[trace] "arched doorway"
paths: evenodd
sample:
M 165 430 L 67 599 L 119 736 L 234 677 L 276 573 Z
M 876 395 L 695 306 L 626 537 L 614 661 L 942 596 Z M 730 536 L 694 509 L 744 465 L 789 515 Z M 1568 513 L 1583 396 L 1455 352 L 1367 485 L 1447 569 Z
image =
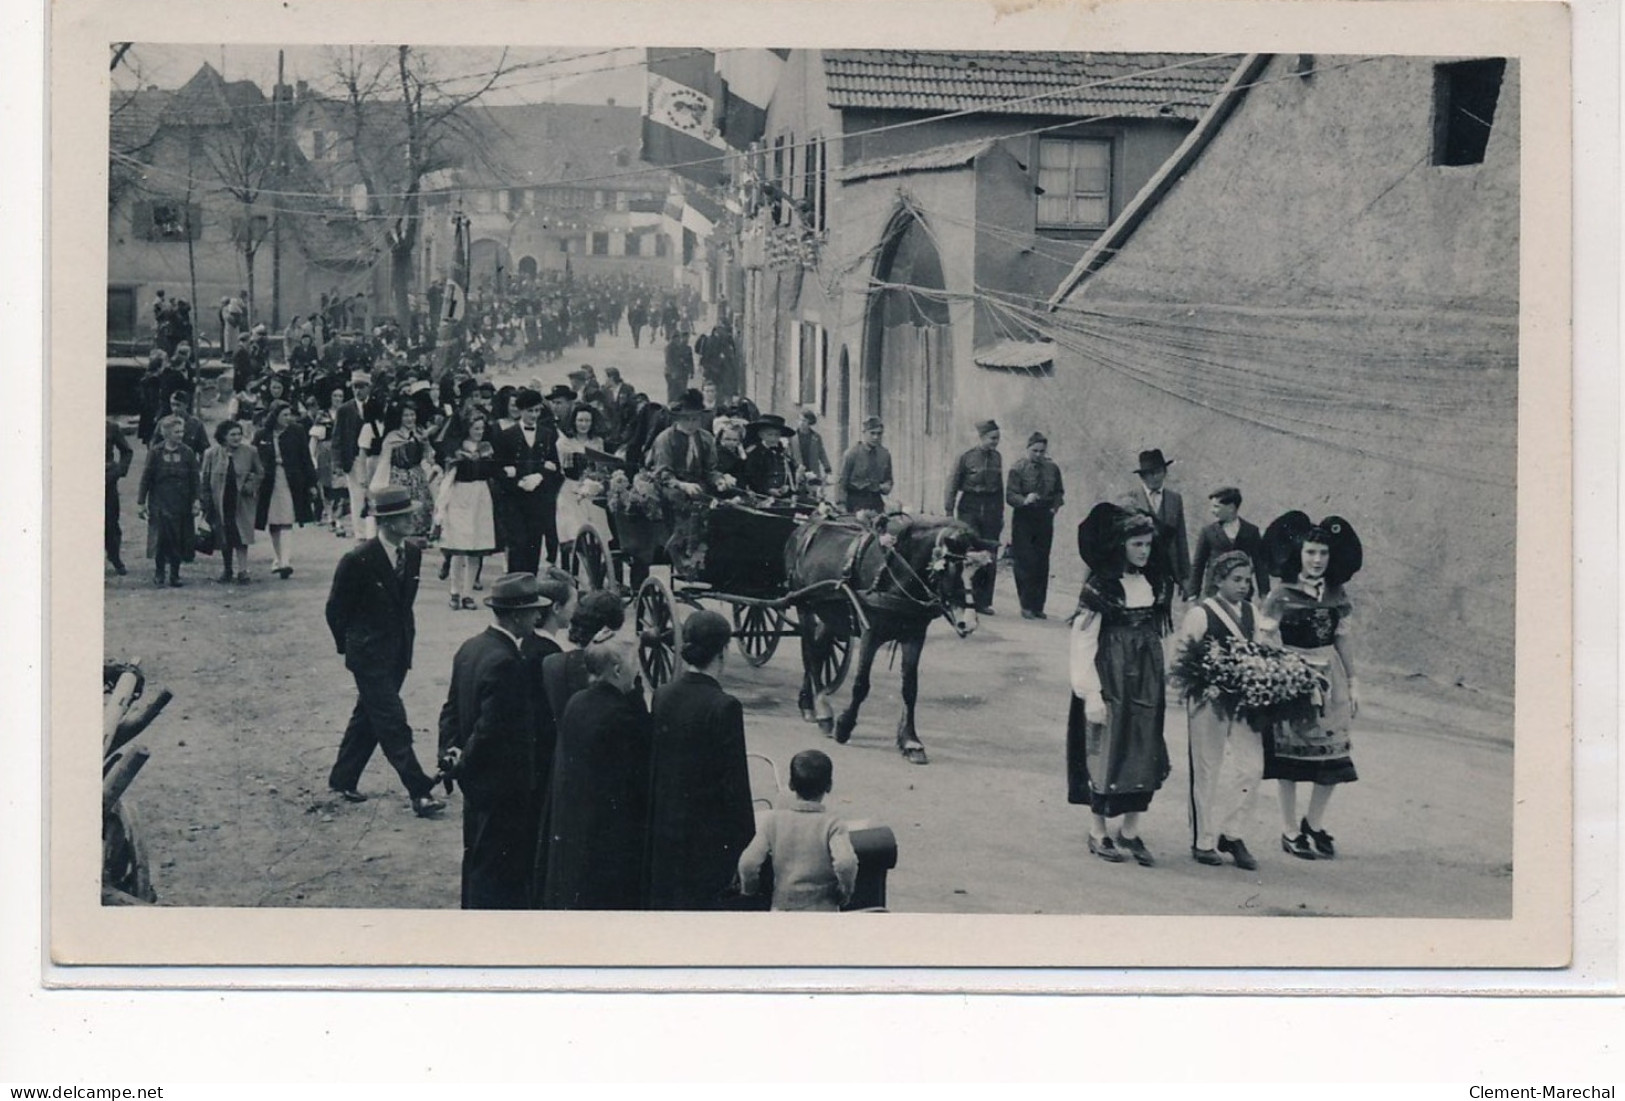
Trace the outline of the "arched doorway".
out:
M 867 310 L 862 375 L 861 416 L 879 415 L 886 424 L 886 443 L 894 460 L 895 496 L 906 509 L 940 513 L 952 432 L 952 349 L 948 303 L 940 255 L 925 226 L 912 212 L 902 211 L 890 223 L 873 273 L 877 286 L 871 293 Z
M 518 264 L 518 274 L 523 277 L 534 277 L 537 273 L 538 266 L 536 257 L 528 255 L 521 258 Z

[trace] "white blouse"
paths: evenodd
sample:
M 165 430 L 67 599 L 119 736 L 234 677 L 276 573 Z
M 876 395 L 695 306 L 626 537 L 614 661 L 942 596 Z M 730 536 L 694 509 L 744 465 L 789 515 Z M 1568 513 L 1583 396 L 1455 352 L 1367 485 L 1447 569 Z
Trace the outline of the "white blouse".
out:
M 1070 678 L 1073 693 L 1080 699 L 1094 704 L 1098 707 L 1103 705 L 1099 675 L 1096 665 L 1100 626 L 1100 614 L 1086 607 L 1074 620 L 1070 640 Z M 1125 574 L 1121 579 L 1125 608 L 1144 608 L 1154 604 L 1155 594 L 1150 583 L 1143 574 Z

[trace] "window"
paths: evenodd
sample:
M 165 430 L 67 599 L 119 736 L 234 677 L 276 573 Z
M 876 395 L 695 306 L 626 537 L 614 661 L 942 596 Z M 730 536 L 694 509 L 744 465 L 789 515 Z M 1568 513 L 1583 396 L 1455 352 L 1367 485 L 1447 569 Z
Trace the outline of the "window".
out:
M 808 140 L 804 153 L 803 197 L 805 201 L 806 223 L 815 233 L 823 230 L 824 191 L 826 182 L 826 142 L 820 137 L 815 136 Z
M 1459 166 L 1483 163 L 1506 66 L 1505 58 L 1489 59 L 1435 65 L 1434 94 L 1434 124 L 1432 164 L 1442 166 Z
M 338 134 L 331 132 L 317 129 L 310 132 L 310 138 L 311 160 L 316 161 L 324 161 L 336 159 L 337 155 Z
M 519 188 L 510 188 L 508 192 L 508 211 L 518 211 L 532 209 L 531 194 L 527 189 Z
M 1105 139 L 1039 139 L 1037 225 L 1047 227 L 1102 229 L 1110 222 L 1110 201 L 1112 142 Z
M 609 234 L 605 232 L 592 232 L 591 237 L 591 255 L 602 256 L 608 255 L 609 247 Z
M 641 255 L 641 236 L 635 233 L 629 233 L 625 235 L 624 248 L 624 255 L 631 257 L 635 257 Z
M 660 234 L 655 236 L 655 256 L 662 258 L 669 256 L 671 246 L 670 239 L 666 234 Z
M 173 241 L 198 240 L 201 236 L 202 216 L 199 204 L 160 200 L 137 203 L 133 211 L 133 228 L 136 235 L 151 241 Z
M 784 191 L 786 170 L 786 137 L 782 135 L 773 138 L 771 184 L 781 195 Z M 775 201 L 772 207 L 772 220 L 775 225 L 783 225 L 788 213 L 783 202 Z

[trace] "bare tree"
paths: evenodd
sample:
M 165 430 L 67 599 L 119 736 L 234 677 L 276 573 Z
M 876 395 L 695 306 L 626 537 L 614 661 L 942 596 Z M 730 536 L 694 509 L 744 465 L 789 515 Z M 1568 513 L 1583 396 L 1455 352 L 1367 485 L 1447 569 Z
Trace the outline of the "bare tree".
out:
M 247 277 L 247 307 L 251 318 L 255 316 L 255 265 L 257 252 L 270 234 L 270 216 L 260 212 L 260 201 L 265 191 L 276 189 L 280 177 L 272 115 L 267 102 L 248 102 L 231 104 L 227 125 L 211 127 L 202 137 L 201 150 L 208 168 L 223 190 L 237 202 L 240 211 L 232 217 L 232 234 L 235 245 L 244 258 Z
M 475 106 L 507 75 L 523 66 L 509 65 L 505 49 L 496 64 L 475 74 L 448 73 L 429 52 L 403 45 L 390 50 L 375 48 L 352 49 L 335 57 L 334 75 L 340 96 L 343 133 L 360 183 L 365 189 L 367 215 L 383 225 L 382 241 L 390 260 L 390 295 L 397 322 L 406 328 L 410 315 L 409 297 L 423 213 L 425 179 L 440 171 L 488 161 L 487 136 L 476 117 Z

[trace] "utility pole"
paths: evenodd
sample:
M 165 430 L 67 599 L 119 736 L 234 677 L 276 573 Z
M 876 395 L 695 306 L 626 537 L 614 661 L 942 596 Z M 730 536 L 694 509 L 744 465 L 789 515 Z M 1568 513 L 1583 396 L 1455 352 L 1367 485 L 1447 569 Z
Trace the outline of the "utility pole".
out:
M 283 127 L 282 108 L 284 81 L 284 51 L 279 49 L 278 54 L 276 82 L 273 91 L 272 179 L 275 191 L 282 192 L 283 166 Z M 282 328 L 280 308 L 281 270 L 280 221 L 282 196 L 272 206 L 272 287 L 271 330 L 281 332 Z M 284 357 L 290 349 L 284 348 Z

